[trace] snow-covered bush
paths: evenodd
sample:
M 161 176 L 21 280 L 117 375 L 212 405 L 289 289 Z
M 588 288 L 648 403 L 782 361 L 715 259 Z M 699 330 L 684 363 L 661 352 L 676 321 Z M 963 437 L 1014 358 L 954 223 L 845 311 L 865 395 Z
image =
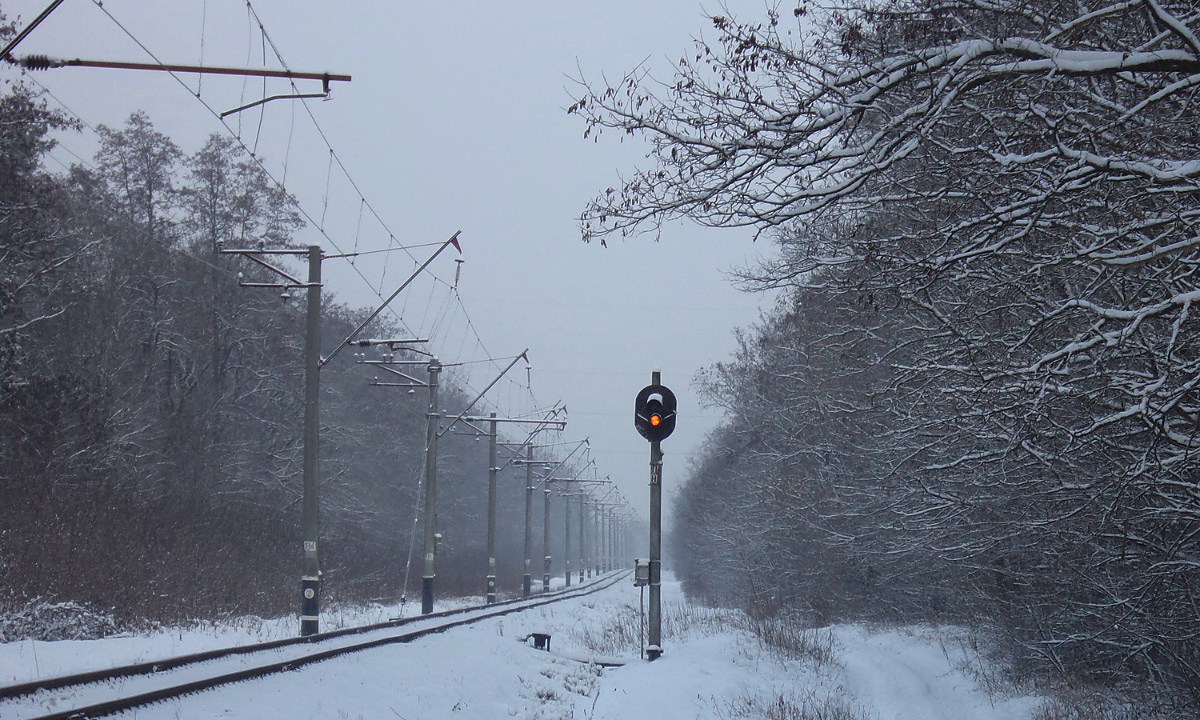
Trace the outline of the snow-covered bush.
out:
M 799 660 L 811 662 L 816 668 L 821 668 L 836 661 L 835 643 L 833 633 L 829 630 L 809 627 L 797 618 L 786 615 L 778 615 L 770 618 L 747 618 L 746 626 L 758 639 L 763 646 L 790 660 Z
M 571 633 L 575 641 L 593 653 L 611 656 L 638 652 L 641 620 L 638 608 L 632 605 L 624 605 L 619 607 L 615 607 L 607 614 L 605 624 L 598 626 L 586 624 L 571 629 Z
M 776 693 L 764 696 L 747 694 L 731 702 L 722 717 L 731 720 L 746 718 L 769 720 L 865 720 L 873 716 L 862 708 L 838 695 L 819 695 L 812 690 L 802 694 L 792 692 Z
M 44 641 L 93 639 L 109 636 L 119 631 L 118 623 L 110 614 L 73 602 L 51 602 L 38 596 L 18 606 L 14 603 L 0 615 L 0 643 L 29 639 Z
M 662 638 L 664 642 L 681 641 L 691 637 L 704 636 L 745 628 L 746 619 L 741 611 L 707 607 L 689 602 L 666 602 L 662 608 Z M 598 654 L 609 655 L 637 653 L 640 642 L 645 641 L 644 621 L 637 606 L 630 604 L 612 609 L 604 625 L 599 627 L 585 626 L 571 630 L 575 639 L 581 645 Z
M 741 611 L 709 606 L 691 602 L 670 602 L 663 605 L 662 630 L 664 640 L 684 640 L 691 637 L 712 635 L 743 627 L 746 617 Z
M 1142 713 L 1137 709 L 1116 701 L 1112 697 L 1090 696 L 1071 697 L 1067 696 L 1052 698 L 1036 710 L 1031 720 L 1136 720 L 1134 718 L 1153 717 Z

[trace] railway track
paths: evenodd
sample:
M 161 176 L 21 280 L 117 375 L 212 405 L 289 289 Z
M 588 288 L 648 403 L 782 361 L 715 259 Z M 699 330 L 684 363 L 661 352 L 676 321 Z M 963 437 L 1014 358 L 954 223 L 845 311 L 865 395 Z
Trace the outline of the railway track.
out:
M 610 587 L 629 575 L 627 571 L 614 572 L 581 586 L 526 598 L 440 612 L 330 632 L 221 649 L 0 687 L 0 717 L 4 720 L 78 720 L 96 718 L 225 685 L 292 670 L 321 661 L 390 644 L 401 643 L 487 619 L 587 595 Z

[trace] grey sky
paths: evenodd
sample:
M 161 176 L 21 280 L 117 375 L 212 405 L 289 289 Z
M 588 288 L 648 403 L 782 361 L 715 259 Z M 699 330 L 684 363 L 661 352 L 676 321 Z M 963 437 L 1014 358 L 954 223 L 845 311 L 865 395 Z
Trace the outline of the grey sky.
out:
M 419 282 L 396 304 L 414 330 L 431 336 L 443 362 L 512 355 L 529 346 L 533 394 L 544 405 L 561 399 L 569 408 L 568 440 L 588 437 L 601 474 L 617 479 L 624 493 L 645 516 L 648 447 L 632 428 L 632 398 L 656 367 L 681 400 L 677 434 L 665 442 L 667 498 L 683 479 L 688 454 L 720 418 L 716 410 L 700 410 L 690 383 L 697 370 L 731 354 L 734 328 L 753 322 L 764 299 L 733 290 L 721 272 L 753 260 L 766 247 L 752 244 L 748 232 L 707 230 L 686 224 L 668 227 L 657 245 L 650 236 L 611 241 L 607 249 L 581 242 L 575 220 L 589 198 L 635 166 L 645 153 L 640 143 L 611 136 L 585 141 L 582 121 L 565 114 L 572 75 L 615 78 L 644 60 L 664 80 L 695 35 L 709 29 L 697 0 L 594 2 L 311 2 L 255 0 L 254 7 L 276 47 L 292 69 L 351 73 L 354 82 L 334 85 L 331 102 L 308 101 L 308 107 L 379 221 L 338 170 L 302 105 L 293 101 L 272 102 L 261 115 L 252 110 L 226 121 L 260 156 L 342 251 L 386 248 L 389 230 L 402 245 L 437 242 L 461 229 L 464 251 L 458 301 L 450 290 L 456 265 L 447 253 L 432 268 L 442 282 Z M 240 0 L 105 1 L 103 7 L 164 62 L 232 66 L 262 65 L 263 42 Z M 188 153 L 222 125 L 174 79 L 161 73 L 65 68 L 33 76 L 89 123 L 116 127 L 139 108 Z M 90 0 L 68 0 L 16 52 L 147 62 L 146 54 Z M 362 307 L 379 302 L 367 284 L 388 293 L 413 268 L 413 260 L 394 252 L 384 273 L 384 256 L 326 263 L 328 286 L 341 302 Z M 263 83 L 206 76 L 199 87 L 202 98 L 218 113 L 262 97 Z M 521 365 L 493 397 L 502 413 L 530 409 Z M 94 135 L 67 136 L 54 156 L 66 164 L 94 153 Z M 47 0 L 5 0 L 0 8 L 25 23 L 47 5 Z M 461 370 L 472 387 L 482 388 L 495 368 L 480 363 Z M 310 229 L 301 240 L 320 241 L 332 252 L 331 242 Z M 272 82 L 266 93 L 288 92 L 285 84 Z M 751 1 L 745 11 L 761 15 L 763 5 Z M 320 84 L 308 83 L 300 91 L 316 92 Z M 279 66 L 268 46 L 267 65 Z M 196 91 L 196 75 L 182 79 Z M 413 250 L 420 261 L 431 249 Z

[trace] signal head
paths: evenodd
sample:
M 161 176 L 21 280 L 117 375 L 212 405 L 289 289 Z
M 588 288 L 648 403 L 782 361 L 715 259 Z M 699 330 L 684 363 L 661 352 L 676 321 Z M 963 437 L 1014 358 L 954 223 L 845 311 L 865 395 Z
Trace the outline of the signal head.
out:
M 672 391 L 662 385 L 654 384 L 643 388 L 635 400 L 635 427 L 642 436 L 652 442 L 660 441 L 668 437 L 674 430 L 676 417 L 676 398 Z

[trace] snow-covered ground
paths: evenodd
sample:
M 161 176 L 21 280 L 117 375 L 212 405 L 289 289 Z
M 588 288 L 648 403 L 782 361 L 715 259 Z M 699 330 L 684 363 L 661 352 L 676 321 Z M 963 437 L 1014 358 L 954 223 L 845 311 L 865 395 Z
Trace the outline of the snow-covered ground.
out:
M 144 634 L 122 634 L 98 640 L 46 642 L 29 640 L 0 644 L 0 686 L 16 684 L 33 680 L 174 657 L 211 650 L 295 637 L 299 634 L 299 621 L 296 616 L 269 619 L 242 617 L 215 624 L 202 623 L 186 628 L 164 628 Z M 402 617 L 420 615 L 420 601 L 389 605 L 329 607 L 322 610 L 320 628 L 324 631 L 375 624 Z M 479 605 L 484 602 L 484 596 L 441 599 L 434 608 L 439 611 Z
M 587 597 L 489 620 L 413 641 L 335 659 L 290 672 L 140 709 L 138 720 L 165 718 L 303 718 L 428 720 L 439 718 L 605 719 L 610 718 L 705 719 L 830 717 L 848 720 L 1025 720 L 1039 704 L 1039 698 L 995 697 L 981 690 L 975 678 L 986 668 L 949 629 L 888 630 L 876 632 L 857 626 L 841 626 L 813 636 L 819 652 L 788 661 L 742 628 L 735 614 L 687 608 L 676 583 L 664 583 L 664 657 L 652 663 L 638 659 L 636 636 L 639 590 L 624 580 L 612 588 Z M 262 621 L 226 628 L 203 628 L 89 642 L 11 643 L 0 647 L 0 683 L 220 646 L 283 636 L 288 624 Z M 535 649 L 522 639 L 533 631 L 551 633 L 551 653 Z M 578 658 L 616 656 L 628 661 L 624 666 L 603 668 Z

